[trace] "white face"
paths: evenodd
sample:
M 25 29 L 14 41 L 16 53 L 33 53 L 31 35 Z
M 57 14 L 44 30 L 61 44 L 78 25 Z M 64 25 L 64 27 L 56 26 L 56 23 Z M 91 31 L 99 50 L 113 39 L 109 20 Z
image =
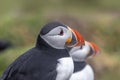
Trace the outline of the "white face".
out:
M 40 35 L 48 44 L 54 48 L 59 49 L 64 49 L 65 48 L 66 40 L 70 37 L 72 37 L 72 34 L 70 30 L 64 27 L 60 26 L 59 26 L 55 28 L 45 35 Z
M 83 45 L 81 49 L 81 46 L 73 47 L 70 51 L 69 53 L 72 57 L 74 61 L 84 61 L 87 57 L 90 51 L 90 47 L 88 41 L 87 43 L 86 41 L 84 47 Z

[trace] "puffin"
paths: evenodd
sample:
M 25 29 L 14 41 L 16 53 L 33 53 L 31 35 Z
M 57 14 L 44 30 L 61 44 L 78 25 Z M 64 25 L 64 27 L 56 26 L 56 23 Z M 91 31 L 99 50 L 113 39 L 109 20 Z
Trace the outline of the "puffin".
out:
M 37 39 L 35 47 L 34 47 L 27 51 L 15 60 L 5 71 L 2 76 L 0 80 L 69 80 L 69 79 L 72 74 L 74 70 L 74 66 L 72 57 L 70 56 L 68 51 L 67 51 L 66 47 L 69 47 L 79 45 L 81 46 L 84 45 L 84 39 L 80 33 L 75 30 L 72 29 L 66 25 L 60 22 L 56 22 L 50 22 L 43 26 L 43 27 L 39 33 Z
M 69 80 L 94 80 L 94 72 L 92 68 L 85 60 L 88 58 L 100 53 L 100 49 L 95 43 L 91 42 L 85 41 L 85 45 L 81 47 L 82 46 L 77 46 L 72 48 L 72 50 L 71 48 L 69 53 L 72 57 L 74 62 L 74 72 Z

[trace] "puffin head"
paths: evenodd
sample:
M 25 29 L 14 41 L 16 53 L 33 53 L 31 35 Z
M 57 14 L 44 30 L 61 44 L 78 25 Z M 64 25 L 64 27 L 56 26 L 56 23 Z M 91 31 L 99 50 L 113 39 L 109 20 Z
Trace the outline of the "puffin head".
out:
M 100 49 L 99 48 L 95 43 L 91 42 L 85 41 L 85 45 L 81 47 L 82 46 L 78 46 L 71 48 L 71 51 L 70 49 L 69 53 L 72 57 L 74 61 L 85 61 L 85 59 L 96 54 L 99 54 L 100 53 Z
M 79 45 L 80 46 L 84 45 L 84 39 L 80 33 L 75 30 L 74 30 L 67 26 L 59 22 L 51 22 L 47 24 L 41 29 L 39 36 L 40 37 L 49 45 L 54 48 L 59 49 L 64 49 L 66 47 L 71 47 Z

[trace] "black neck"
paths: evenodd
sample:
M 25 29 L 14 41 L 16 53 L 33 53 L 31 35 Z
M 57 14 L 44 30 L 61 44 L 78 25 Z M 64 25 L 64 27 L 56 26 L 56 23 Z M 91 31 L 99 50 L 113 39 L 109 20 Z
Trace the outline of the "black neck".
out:
M 87 63 L 84 61 L 80 61 L 82 62 L 74 62 L 74 72 L 81 71 L 83 68 L 84 70 L 84 66 L 85 67 Z

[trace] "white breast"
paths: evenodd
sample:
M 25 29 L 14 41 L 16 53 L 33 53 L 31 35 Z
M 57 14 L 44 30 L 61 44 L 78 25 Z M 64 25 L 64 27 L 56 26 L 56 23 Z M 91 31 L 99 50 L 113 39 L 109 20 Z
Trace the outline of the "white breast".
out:
M 57 75 L 56 80 L 69 80 L 69 79 L 73 72 L 74 68 L 73 61 L 71 57 L 63 57 L 65 58 L 61 58 L 57 61 L 59 62 L 57 65 L 57 69 L 56 67 L 57 73 Z
M 73 73 L 70 79 L 71 80 L 94 80 L 94 73 L 90 65 L 86 65 L 86 66 L 83 70 Z

